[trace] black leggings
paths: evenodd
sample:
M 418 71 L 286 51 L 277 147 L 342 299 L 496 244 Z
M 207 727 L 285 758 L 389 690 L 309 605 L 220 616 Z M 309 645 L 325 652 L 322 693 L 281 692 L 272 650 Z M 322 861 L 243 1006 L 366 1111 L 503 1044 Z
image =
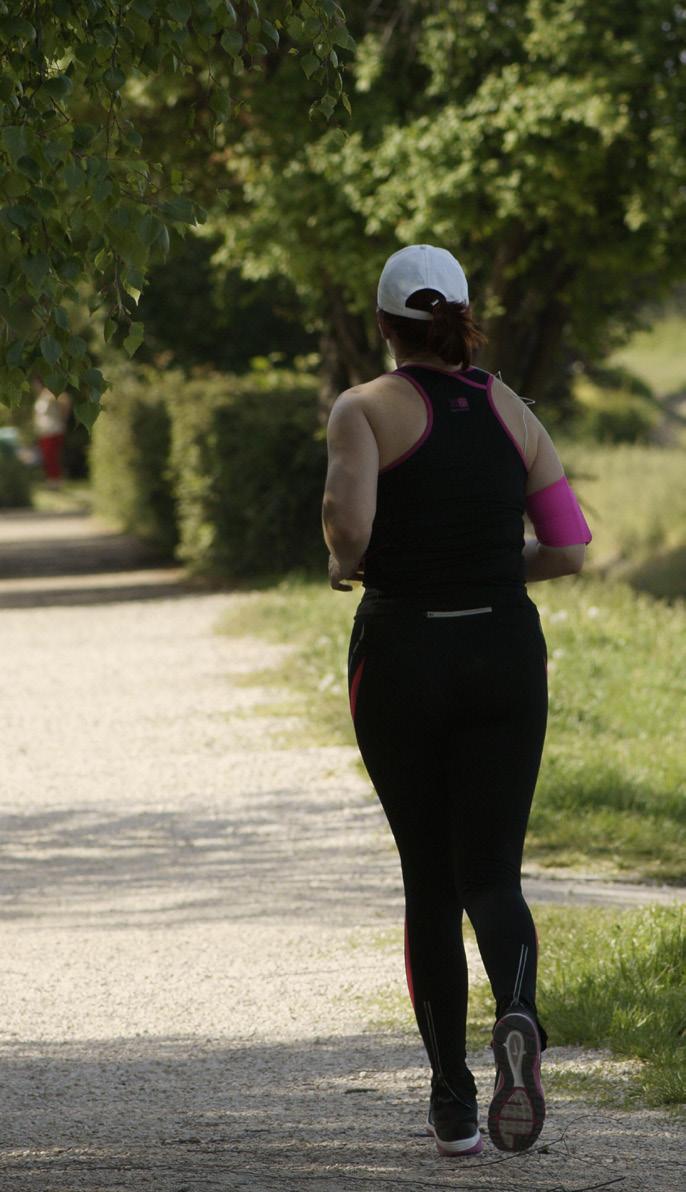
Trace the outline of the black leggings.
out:
M 547 650 L 536 606 L 527 596 L 522 604 L 469 615 L 431 617 L 420 611 L 356 617 L 351 637 L 348 668 L 351 705 L 359 749 L 388 820 L 399 851 L 405 894 L 405 955 L 408 984 L 416 1018 L 434 1072 L 471 1095 L 475 1084 L 465 1064 L 467 969 L 461 929 L 463 909 L 469 915 L 500 1015 L 516 996 L 535 1013 L 537 939 L 531 914 L 521 892 L 520 875 L 523 845 L 544 742 L 547 716 Z

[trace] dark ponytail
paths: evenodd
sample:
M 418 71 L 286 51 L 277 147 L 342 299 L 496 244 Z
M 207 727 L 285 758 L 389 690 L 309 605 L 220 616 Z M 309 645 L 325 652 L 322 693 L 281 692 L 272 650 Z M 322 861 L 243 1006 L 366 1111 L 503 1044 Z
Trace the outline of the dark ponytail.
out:
M 474 321 L 469 304 L 447 301 L 443 295 L 432 289 L 417 290 L 405 303 L 410 309 L 425 310 L 432 312 L 431 320 L 421 320 L 403 317 L 381 311 L 385 322 L 406 349 L 433 353 L 448 362 L 469 367 L 478 348 L 486 342 L 486 337 Z

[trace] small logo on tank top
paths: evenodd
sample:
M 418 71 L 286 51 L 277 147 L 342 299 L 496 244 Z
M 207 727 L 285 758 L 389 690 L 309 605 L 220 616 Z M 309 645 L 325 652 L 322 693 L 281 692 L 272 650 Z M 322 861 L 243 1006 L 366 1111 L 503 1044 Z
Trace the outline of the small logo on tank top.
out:
M 469 411 L 470 408 L 468 399 L 462 396 L 454 398 L 450 398 L 449 401 L 451 412 Z

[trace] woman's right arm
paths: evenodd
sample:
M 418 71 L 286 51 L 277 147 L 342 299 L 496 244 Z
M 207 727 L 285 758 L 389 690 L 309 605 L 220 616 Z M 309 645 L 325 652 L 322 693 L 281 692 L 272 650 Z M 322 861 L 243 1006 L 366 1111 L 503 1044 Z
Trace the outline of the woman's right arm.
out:
M 523 553 L 527 582 L 534 582 L 576 573 L 582 570 L 587 543 L 591 540 L 591 535 L 575 496 L 565 476 L 563 467 L 550 435 L 537 418 L 527 408 L 526 417 L 535 425 L 537 432 L 536 454 L 529 470 L 526 492 L 526 508 L 537 534 L 537 538 L 526 540 Z

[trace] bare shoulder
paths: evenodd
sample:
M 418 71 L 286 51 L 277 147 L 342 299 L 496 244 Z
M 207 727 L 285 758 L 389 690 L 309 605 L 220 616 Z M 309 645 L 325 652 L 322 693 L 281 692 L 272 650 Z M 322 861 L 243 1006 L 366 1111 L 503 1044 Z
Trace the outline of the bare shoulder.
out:
M 491 387 L 491 397 L 499 416 L 518 443 L 526 460 L 527 469 L 531 471 L 538 449 L 540 436 L 543 429 L 542 424 L 533 412 L 529 404 L 498 377 L 493 376 Z
M 394 391 L 405 390 L 407 383 L 403 378 L 391 373 L 386 373 L 352 387 L 341 394 L 340 398 L 361 404 L 371 401 L 378 397 L 382 397 Z
M 363 415 L 372 420 L 385 403 L 385 400 L 405 391 L 409 387 L 403 379 L 390 374 L 382 374 L 367 382 L 361 383 L 341 392 L 336 399 L 332 408 L 332 417 L 353 417 Z
M 499 410 L 508 410 L 517 412 L 519 418 L 526 417 L 530 428 L 543 428 L 541 423 L 534 412 L 530 404 L 497 376 L 493 376 L 491 392 Z

